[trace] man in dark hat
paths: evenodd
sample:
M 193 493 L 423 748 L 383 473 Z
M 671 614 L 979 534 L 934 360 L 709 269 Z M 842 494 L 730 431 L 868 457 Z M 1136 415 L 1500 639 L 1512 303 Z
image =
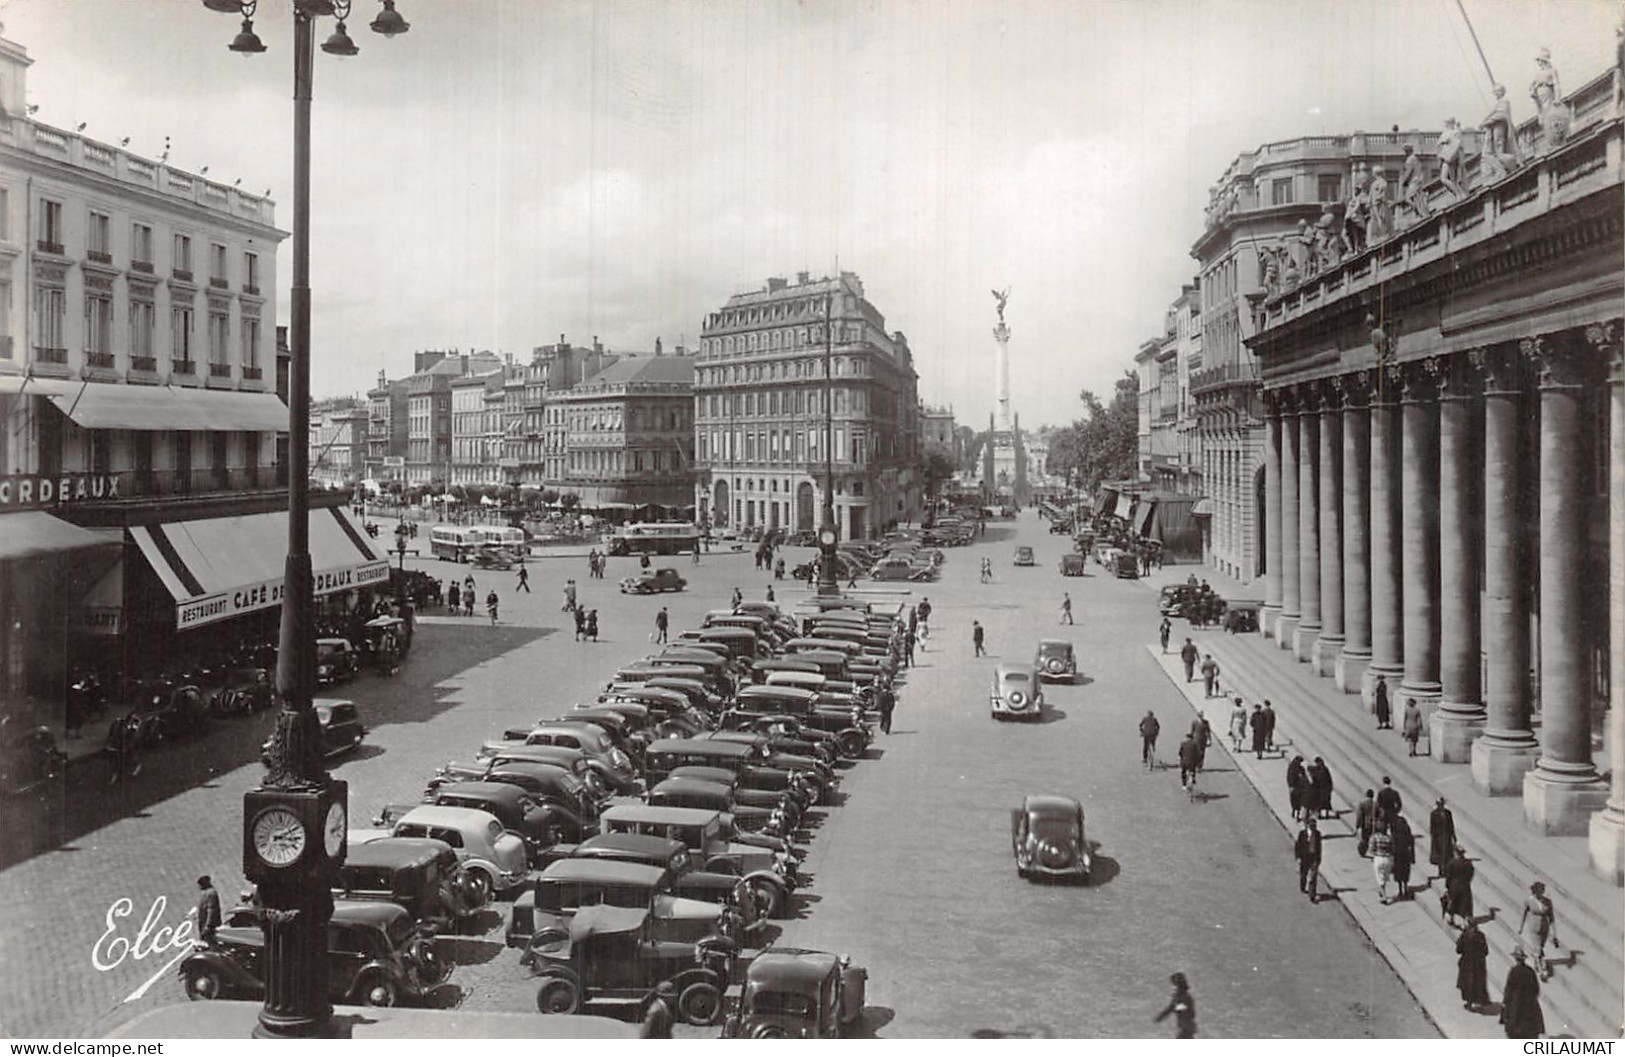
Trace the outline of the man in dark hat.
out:
M 1445 798 L 1440 797 L 1430 815 L 1429 822 L 1430 849 L 1429 860 L 1435 868 L 1438 876 L 1442 877 L 1444 868 L 1452 858 L 1456 841 L 1456 836 L 1452 814 L 1446 806 Z
M 197 928 L 200 939 L 205 945 L 213 945 L 222 920 L 220 899 L 209 875 L 203 875 L 197 878 L 197 885 L 200 891 L 196 906 Z
M 1300 891 L 1308 894 L 1311 903 L 1318 903 L 1318 874 L 1322 858 L 1323 839 L 1314 816 L 1310 815 L 1304 820 L 1295 844 L 1295 856 L 1298 862 Z
M 1510 967 L 1505 981 L 1499 1019 L 1507 1038 L 1537 1039 L 1546 1030 L 1539 1001 L 1540 985 L 1536 972 L 1527 963 L 1527 956 L 1521 947 L 1515 947 L 1512 953 L 1514 964 Z

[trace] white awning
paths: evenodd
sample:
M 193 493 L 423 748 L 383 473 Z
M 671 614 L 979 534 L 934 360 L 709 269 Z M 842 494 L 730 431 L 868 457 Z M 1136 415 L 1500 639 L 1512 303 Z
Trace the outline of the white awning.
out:
M 74 381 L 16 376 L 0 376 L 0 393 L 43 396 L 77 424 L 88 429 L 287 432 L 289 410 L 275 394 L 221 390 Z
M 132 527 L 129 531 L 149 564 L 176 601 L 176 627 L 184 630 L 281 604 L 287 539 L 287 513 L 277 512 Z M 309 517 L 309 545 L 317 597 L 389 580 L 388 559 L 355 523 L 344 507 L 311 510 Z
M 41 511 L 20 511 L 0 515 L 0 561 L 34 557 L 86 548 L 116 548 L 121 545 L 118 536 L 110 537 L 78 526 Z

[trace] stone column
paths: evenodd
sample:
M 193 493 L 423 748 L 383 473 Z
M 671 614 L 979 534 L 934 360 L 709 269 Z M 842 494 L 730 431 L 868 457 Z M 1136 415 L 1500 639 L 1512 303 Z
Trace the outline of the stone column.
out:
M 1313 648 L 1312 666 L 1317 675 L 1330 676 L 1344 644 L 1343 561 L 1342 461 L 1341 410 L 1342 379 L 1334 378 L 1329 391 L 1324 393 L 1320 413 L 1319 460 L 1319 485 L 1320 553 L 1319 574 L 1323 629 Z
M 1281 479 L 1281 561 L 1282 607 L 1276 628 L 1277 643 L 1281 649 L 1292 649 L 1295 631 L 1301 617 L 1299 532 L 1300 528 L 1299 463 L 1299 418 L 1294 400 L 1282 408 Z
M 1588 662 L 1583 632 L 1585 584 L 1581 580 L 1586 542 L 1586 472 L 1583 404 L 1585 385 L 1591 378 L 1578 334 L 1570 332 L 1523 343 L 1537 359 L 1540 400 L 1540 659 L 1542 716 L 1541 753 L 1534 769 L 1524 775 L 1523 801 L 1525 821 L 1543 834 L 1586 834 L 1591 813 L 1605 806 L 1608 790 L 1594 768 L 1590 739 Z
M 1404 676 L 1393 704 L 1397 720 L 1407 700 L 1414 700 L 1426 720 L 1440 696 L 1439 663 L 1439 486 L 1437 390 L 1438 361 L 1430 359 L 1406 368 L 1401 402 L 1402 434 L 1401 438 L 1404 607 Z
M 1322 629 L 1320 582 L 1319 485 L 1319 433 L 1318 394 L 1313 387 L 1307 387 L 1301 392 L 1298 418 L 1299 446 L 1297 462 L 1298 480 L 1299 530 L 1298 534 L 1300 603 L 1301 617 L 1292 639 L 1293 653 L 1299 661 L 1312 659 L 1314 644 Z
M 1448 763 L 1468 763 L 1472 742 L 1481 735 L 1486 724 L 1481 685 L 1481 625 L 1479 571 L 1480 548 L 1483 541 L 1479 465 L 1477 369 L 1466 356 L 1452 357 L 1442 376 L 1440 418 L 1440 500 L 1441 702 L 1431 719 L 1430 740 L 1432 757 Z M 1483 353 L 1476 350 L 1472 357 L 1482 361 Z
M 1484 357 L 1484 579 L 1483 620 L 1487 668 L 1485 729 L 1470 748 L 1472 781 L 1478 792 L 1496 797 L 1521 794 L 1524 774 L 1534 766 L 1539 747 L 1531 728 L 1530 673 L 1530 601 L 1523 557 L 1531 512 L 1522 502 L 1530 483 L 1523 479 L 1522 411 L 1523 361 L 1512 349 L 1492 350 Z
M 1390 704 L 1397 706 L 1397 691 L 1404 661 L 1402 606 L 1405 591 L 1402 583 L 1398 406 L 1398 368 L 1387 368 L 1378 374 L 1370 414 L 1370 539 L 1372 659 L 1362 680 L 1362 695 L 1369 709 L 1374 699 L 1374 688 L 1378 677 L 1386 682 Z
M 1609 358 L 1609 392 L 1610 408 L 1609 450 L 1610 628 L 1610 702 L 1607 731 L 1611 779 L 1607 808 L 1590 818 L 1590 850 L 1594 870 L 1618 884 L 1625 883 L 1625 613 L 1620 612 L 1625 599 L 1625 547 L 1620 541 L 1625 538 L 1625 362 L 1621 353 L 1619 321 L 1587 329 L 1588 339 L 1604 338 L 1611 347 Z
M 1343 548 L 1343 607 L 1346 641 L 1334 665 L 1334 682 L 1345 693 L 1358 693 L 1364 673 L 1371 660 L 1371 587 L 1369 557 L 1370 421 L 1368 379 L 1364 372 L 1345 381 L 1342 428 L 1343 450 L 1342 480 Z
M 1261 629 L 1266 636 L 1272 636 L 1282 608 L 1282 558 L 1281 537 L 1282 515 L 1282 423 L 1278 401 L 1273 396 L 1266 400 L 1265 446 L 1265 523 L 1263 527 L 1265 550 L 1265 597 L 1260 614 Z

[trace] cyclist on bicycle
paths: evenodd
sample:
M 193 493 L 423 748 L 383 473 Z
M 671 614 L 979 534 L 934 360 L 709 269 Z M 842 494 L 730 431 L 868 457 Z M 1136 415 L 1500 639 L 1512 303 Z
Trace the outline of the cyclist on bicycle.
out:
M 1182 786 L 1192 791 L 1202 762 L 1202 749 L 1199 741 L 1194 734 L 1187 734 L 1178 751 Z
M 1142 739 L 1142 761 L 1148 769 L 1154 766 L 1155 754 L 1155 743 L 1160 732 L 1160 725 L 1153 712 L 1149 710 L 1140 722 L 1139 729 Z

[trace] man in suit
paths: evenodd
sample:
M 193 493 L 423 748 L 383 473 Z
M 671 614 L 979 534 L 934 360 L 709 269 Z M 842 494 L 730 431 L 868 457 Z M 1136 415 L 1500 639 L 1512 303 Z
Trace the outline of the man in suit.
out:
M 1318 874 L 1322 857 L 1323 839 L 1315 819 L 1311 814 L 1303 823 L 1295 842 L 1295 855 L 1298 863 L 1300 891 L 1308 894 L 1311 903 L 1318 902 Z

